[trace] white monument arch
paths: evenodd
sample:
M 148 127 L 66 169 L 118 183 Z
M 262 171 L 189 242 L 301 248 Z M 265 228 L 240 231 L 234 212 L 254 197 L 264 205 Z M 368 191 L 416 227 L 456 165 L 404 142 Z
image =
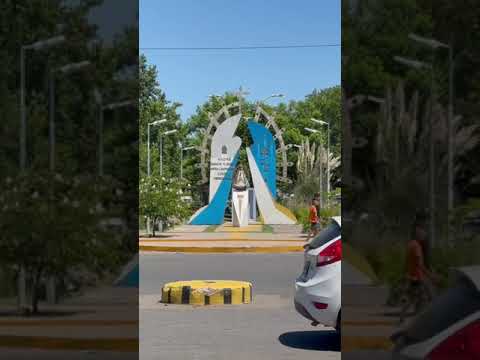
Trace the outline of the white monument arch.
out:
M 232 205 L 232 221 L 234 226 L 247 226 L 250 215 L 248 182 L 242 168 L 237 169 L 241 139 L 234 134 L 242 118 L 241 107 L 241 102 L 236 102 L 225 106 L 214 115 L 210 117 L 210 121 L 204 136 L 201 148 L 201 161 L 199 165 L 202 177 L 201 183 L 209 182 L 209 203 L 197 211 L 191 218 L 188 223 L 198 225 L 218 225 L 223 223 L 228 201 L 231 193 Z M 261 221 L 266 224 L 296 224 L 296 219 L 289 210 L 277 203 L 277 181 L 292 182 L 287 177 L 288 164 L 286 154 L 287 147 L 283 141 L 282 132 L 277 125 L 273 117 L 267 114 L 259 105 L 256 110 L 255 117 L 247 120 L 248 129 L 254 143 L 247 148 L 248 164 L 253 183 L 255 198 L 261 217 Z M 280 160 L 280 167 L 277 168 L 277 156 Z M 259 122 L 265 120 L 265 125 Z M 276 174 L 279 169 L 281 174 Z M 269 129 L 273 129 L 274 135 Z

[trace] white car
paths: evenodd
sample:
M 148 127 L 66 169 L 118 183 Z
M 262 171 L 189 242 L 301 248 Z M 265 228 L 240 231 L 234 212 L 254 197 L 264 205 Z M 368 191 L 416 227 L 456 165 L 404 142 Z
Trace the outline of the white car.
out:
M 441 360 L 451 359 L 460 360 L 480 360 L 480 265 L 455 269 L 456 283 L 436 299 L 422 312 L 403 328 L 395 332 L 391 338 L 395 345 L 393 352 L 393 359 L 413 360 L 418 359 Z
M 303 272 L 297 279 L 295 284 L 296 290 L 294 300 L 295 308 L 301 315 L 310 320 L 314 326 L 321 324 L 325 326 L 334 327 L 339 333 L 341 326 L 341 264 L 342 254 L 341 231 L 341 217 L 335 217 L 328 226 L 317 235 L 310 243 L 310 247 L 305 250 L 305 260 Z

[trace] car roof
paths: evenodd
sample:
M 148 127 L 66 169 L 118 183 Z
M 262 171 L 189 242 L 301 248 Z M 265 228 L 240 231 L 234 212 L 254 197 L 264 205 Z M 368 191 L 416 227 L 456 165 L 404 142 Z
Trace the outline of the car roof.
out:
M 454 269 L 454 270 L 460 277 L 465 278 L 475 287 L 477 291 L 480 291 L 480 266 L 469 266 L 465 267 L 461 267 Z
M 332 218 L 341 228 L 341 217 L 339 216 L 335 217 L 332 217 Z

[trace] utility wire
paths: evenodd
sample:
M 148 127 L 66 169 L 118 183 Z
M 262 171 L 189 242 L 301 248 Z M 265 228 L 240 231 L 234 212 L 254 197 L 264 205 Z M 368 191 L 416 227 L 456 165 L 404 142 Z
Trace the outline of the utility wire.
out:
M 225 47 L 146 47 L 140 48 L 140 50 L 149 51 L 149 50 L 172 51 L 181 51 L 212 50 L 249 50 L 272 49 L 287 49 L 310 48 L 335 47 L 340 47 L 342 44 L 331 43 L 333 44 L 321 44 L 299 45 L 292 45 L 254 46 L 247 46 Z

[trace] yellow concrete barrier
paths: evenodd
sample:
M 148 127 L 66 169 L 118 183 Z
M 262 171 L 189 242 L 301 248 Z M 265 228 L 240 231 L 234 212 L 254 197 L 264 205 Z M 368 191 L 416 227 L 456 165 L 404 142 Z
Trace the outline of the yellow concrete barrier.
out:
M 168 283 L 163 286 L 162 291 L 162 302 L 168 304 L 212 305 L 235 304 L 247 304 L 252 303 L 253 297 L 252 284 L 244 281 L 220 280 L 194 280 L 192 281 L 181 281 Z

